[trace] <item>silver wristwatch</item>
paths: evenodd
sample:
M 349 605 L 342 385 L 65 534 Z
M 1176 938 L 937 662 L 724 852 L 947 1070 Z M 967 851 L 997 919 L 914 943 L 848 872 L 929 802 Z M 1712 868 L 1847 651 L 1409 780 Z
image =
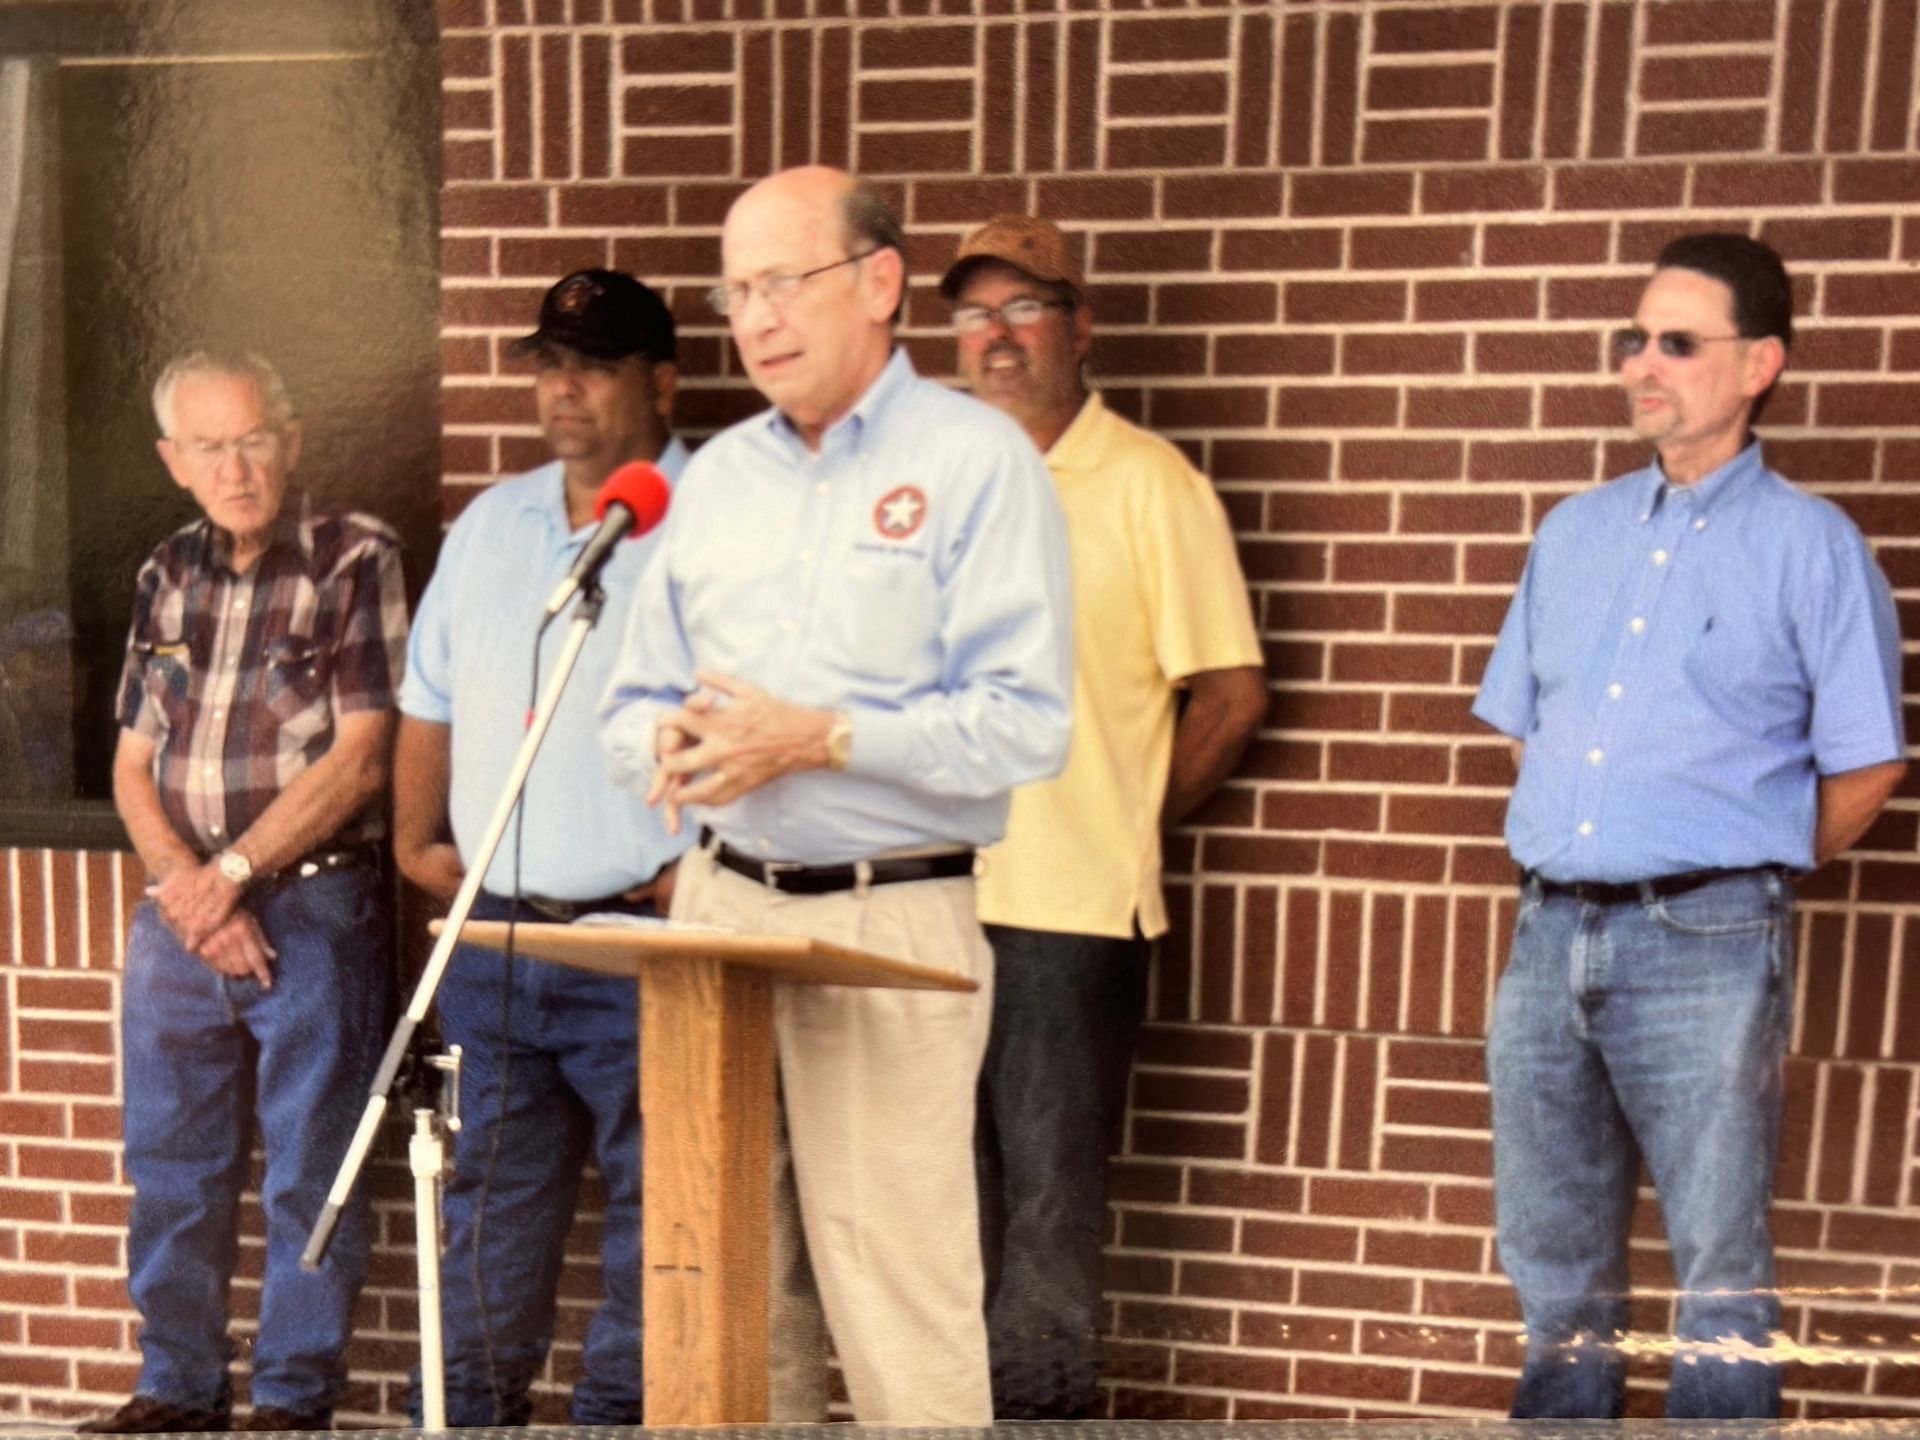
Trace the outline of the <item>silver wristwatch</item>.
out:
M 215 864 L 223 876 L 241 888 L 245 888 L 253 877 L 253 868 L 246 856 L 234 849 L 228 848 L 218 853 L 215 859 Z

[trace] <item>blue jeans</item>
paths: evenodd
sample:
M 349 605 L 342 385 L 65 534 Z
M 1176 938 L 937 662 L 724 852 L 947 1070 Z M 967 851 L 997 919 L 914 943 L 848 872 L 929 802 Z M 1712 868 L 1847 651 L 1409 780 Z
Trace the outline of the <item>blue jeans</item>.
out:
M 1103 1313 L 1107 1167 L 1125 1104 L 1131 1056 L 1144 1011 L 1150 946 L 1146 941 L 985 925 L 996 958 L 992 1032 L 980 1077 L 975 1137 L 994 1410 L 999 1419 L 1058 1419 L 1085 1416 L 1096 1397 L 1101 1355 L 1099 1325 Z
M 584 1338 L 583 1373 L 573 1390 L 572 1417 L 576 1424 L 638 1424 L 641 1417 L 641 1181 L 637 983 L 463 945 L 457 949 L 436 996 L 443 1039 L 464 1048 L 460 1093 L 462 1121 L 443 1201 L 445 1236 L 442 1284 L 448 1423 L 459 1427 L 525 1423 L 531 1413 L 530 1387 L 551 1346 L 565 1239 L 574 1217 L 580 1177 L 590 1149 L 605 1185 L 607 1204 L 600 1224 L 603 1297 Z M 504 920 L 509 905 L 498 897 L 482 893 L 473 910 L 474 919 Z M 518 919 L 530 924 L 543 918 L 523 904 Z M 410 1406 L 416 1425 L 420 1418 L 417 1378 Z
M 142 1318 L 140 1392 L 178 1405 L 225 1410 L 228 1403 L 228 1296 L 237 1257 L 236 1225 L 256 1103 L 267 1162 L 261 1192 L 267 1234 L 258 1335 L 252 1354 L 251 1402 L 301 1412 L 329 1411 L 346 1376 L 341 1356 L 368 1263 L 369 1225 L 365 1183 L 343 1216 L 321 1271 L 303 1272 L 298 1260 L 355 1128 L 383 1047 L 391 980 L 390 927 L 384 880 L 374 867 L 266 880 L 245 900 L 277 954 L 271 991 L 251 978 L 222 977 L 179 944 L 150 901 L 136 908 L 127 947 L 123 1008 L 125 1166 L 134 1189 L 129 1228 L 129 1291 Z
M 1499 984 L 1489 1048 L 1499 1253 L 1520 1299 L 1528 1336 L 1527 1358 L 1511 1413 L 1516 1418 L 1618 1417 L 1623 1407 L 1626 1360 L 1615 1340 L 1628 1329 L 1628 1234 L 1642 1157 L 1655 1183 L 1681 1297 L 1666 1413 L 1671 1419 L 1776 1417 L 1780 1406 L 1780 1371 L 1765 1359 L 1737 1361 L 1687 1347 L 1729 1339 L 1765 1346 L 1780 1322 L 1768 1220 L 1781 1110 L 1781 1076 L 1793 1000 L 1791 887 L 1776 874 L 1758 873 L 1725 878 L 1667 899 L 1607 906 L 1542 895 L 1536 881 L 1523 888 L 1509 965 Z

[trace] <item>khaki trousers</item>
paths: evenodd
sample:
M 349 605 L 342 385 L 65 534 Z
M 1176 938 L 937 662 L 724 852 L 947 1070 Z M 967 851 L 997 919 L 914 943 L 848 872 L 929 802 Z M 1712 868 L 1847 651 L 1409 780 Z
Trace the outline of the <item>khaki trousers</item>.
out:
M 671 917 L 752 934 L 797 934 L 965 975 L 981 986 L 976 994 L 803 985 L 778 986 L 774 1014 L 784 1125 L 776 1128 L 770 1286 L 770 1421 L 811 1422 L 825 1417 L 825 1333 L 830 1327 L 856 1418 L 863 1423 L 984 1427 L 992 1418 L 972 1142 L 977 1081 L 992 1014 L 992 955 L 978 922 L 971 878 L 887 885 L 821 896 L 787 896 L 724 869 L 699 848 L 682 859 Z

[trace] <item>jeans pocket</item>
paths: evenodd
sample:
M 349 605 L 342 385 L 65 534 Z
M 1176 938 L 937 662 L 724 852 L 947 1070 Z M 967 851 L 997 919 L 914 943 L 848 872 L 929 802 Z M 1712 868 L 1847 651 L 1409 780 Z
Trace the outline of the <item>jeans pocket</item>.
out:
M 1650 915 L 1662 926 L 1678 934 L 1699 936 L 1751 934 L 1764 930 L 1776 922 L 1777 907 L 1775 896 L 1762 881 L 1711 884 L 1655 900 L 1647 907 Z

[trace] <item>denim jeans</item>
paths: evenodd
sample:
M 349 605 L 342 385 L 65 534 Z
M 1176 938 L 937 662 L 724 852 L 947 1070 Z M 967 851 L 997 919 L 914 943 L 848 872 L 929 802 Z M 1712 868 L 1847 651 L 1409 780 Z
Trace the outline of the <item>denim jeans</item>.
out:
M 985 926 L 995 954 L 996 982 L 991 1035 L 981 1073 L 975 1137 L 995 1418 L 1004 1419 L 1074 1418 L 1086 1414 L 1095 1399 L 1100 1368 L 1107 1166 L 1124 1109 L 1131 1056 L 1144 1011 L 1150 947 L 1147 941 Z
M 571 1417 L 578 1424 L 638 1424 L 641 1417 L 641 1170 L 636 982 L 464 945 L 457 948 L 436 997 L 443 1039 L 463 1047 L 460 1098 L 462 1121 L 443 1195 L 444 1249 L 442 1284 L 448 1423 L 459 1427 L 525 1423 L 531 1413 L 530 1389 L 551 1344 L 565 1240 L 574 1217 L 583 1164 L 591 1152 L 606 1187 L 606 1207 L 600 1223 L 603 1299 L 586 1329 L 582 1375 L 573 1390 Z M 506 919 L 508 902 L 483 892 L 471 913 L 474 920 Z M 420 1419 L 417 1373 L 410 1404 L 415 1425 Z M 543 918 L 523 905 L 518 919 L 531 924 Z
M 1780 1371 L 1765 1359 L 1737 1360 L 1688 1346 L 1730 1339 L 1764 1347 L 1779 1324 L 1769 1218 L 1793 991 L 1790 886 L 1776 874 L 1756 873 L 1725 878 L 1669 898 L 1611 906 L 1542 895 L 1536 881 L 1522 892 L 1509 965 L 1499 984 L 1489 1048 L 1499 1254 L 1519 1296 L 1528 1335 L 1527 1357 L 1511 1413 L 1516 1418 L 1618 1417 L 1624 1404 L 1625 1358 L 1615 1341 L 1628 1327 L 1628 1235 L 1642 1157 L 1658 1194 L 1680 1297 L 1666 1414 L 1672 1418 L 1772 1418 L 1780 1412 Z
M 126 950 L 123 1017 L 125 1167 L 134 1189 L 129 1228 L 129 1291 L 142 1319 L 140 1392 L 177 1405 L 225 1409 L 228 1402 L 228 1297 L 237 1257 L 236 1214 L 247 1171 L 255 1104 L 267 1160 L 261 1192 L 267 1238 L 258 1331 L 252 1354 L 251 1402 L 301 1412 L 329 1411 L 346 1376 L 341 1357 L 370 1254 L 367 1186 L 359 1185 L 318 1274 L 303 1271 L 298 1260 L 358 1120 L 384 1044 L 392 966 L 386 882 L 373 866 L 265 880 L 245 900 L 277 954 L 270 991 L 251 978 L 225 978 L 180 945 L 150 901 L 136 908 Z

